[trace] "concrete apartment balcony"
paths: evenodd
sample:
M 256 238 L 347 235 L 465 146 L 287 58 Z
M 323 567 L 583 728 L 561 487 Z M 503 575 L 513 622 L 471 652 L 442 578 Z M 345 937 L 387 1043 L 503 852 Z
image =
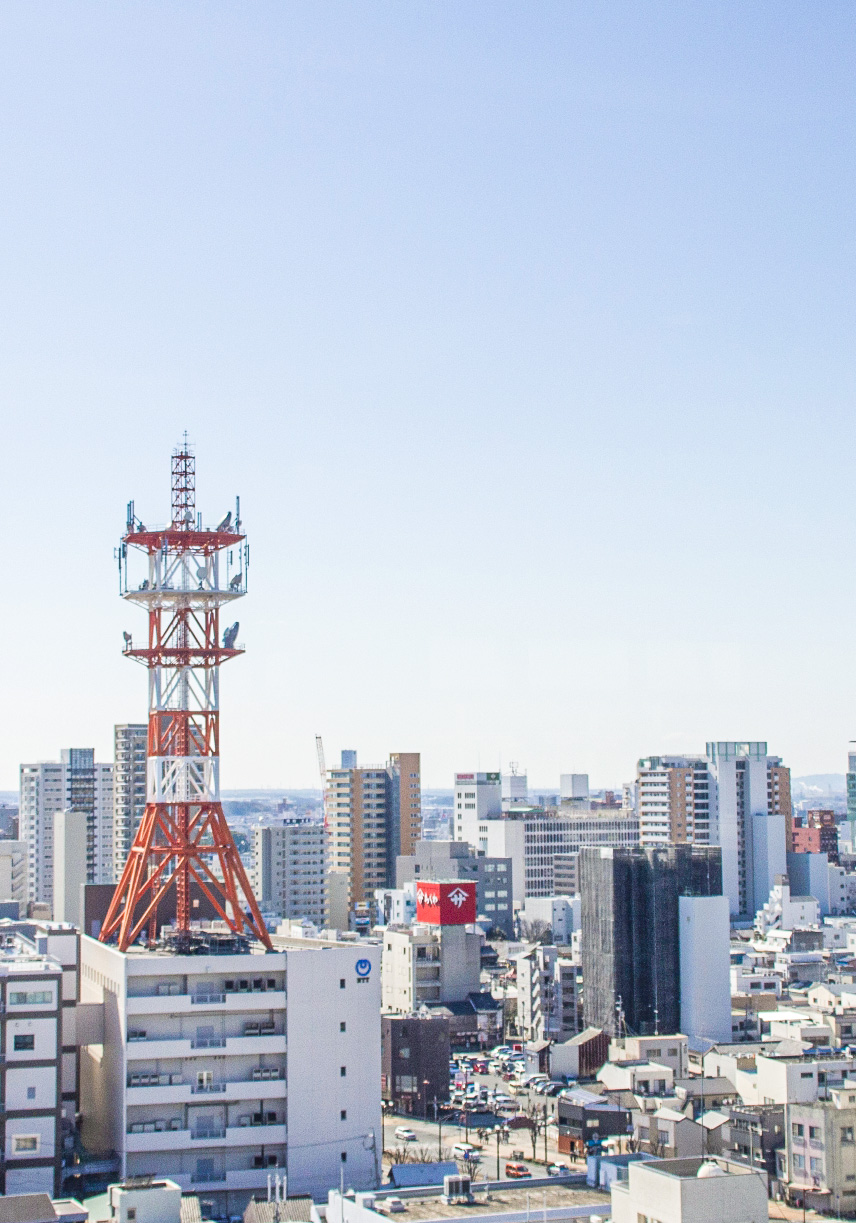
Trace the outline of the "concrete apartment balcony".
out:
M 232 1057 L 242 1053 L 254 1057 L 260 1057 L 266 1054 L 285 1053 L 285 1033 L 265 1033 L 236 1036 L 153 1036 L 136 1037 L 129 1039 L 125 1047 L 125 1055 L 129 1061 L 150 1061 L 156 1058 L 215 1057 Z
M 226 1144 L 231 1147 L 242 1147 L 264 1145 L 284 1145 L 287 1140 L 287 1127 L 283 1124 L 266 1124 L 264 1125 L 247 1125 L 231 1126 L 227 1128 L 227 1139 Z
M 145 1153 L 181 1149 L 204 1151 L 209 1149 L 257 1147 L 271 1145 L 285 1145 L 287 1138 L 287 1127 L 283 1124 L 246 1125 L 211 1127 L 188 1129 L 164 1129 L 152 1131 L 126 1133 L 125 1144 L 127 1153 Z
M 189 1172 L 170 1174 L 170 1179 L 178 1183 L 185 1192 L 200 1193 L 231 1189 L 236 1190 L 266 1190 L 268 1173 L 284 1170 L 284 1158 L 279 1168 L 272 1167 L 226 1170 L 222 1179 L 214 1180 L 197 1179 L 195 1175 Z
M 133 996 L 127 998 L 127 1015 L 163 1015 L 206 1014 L 220 1011 L 230 1014 L 261 1011 L 284 1011 L 286 1004 L 286 995 L 284 991 L 224 992 L 172 994 Z
M 126 1103 L 128 1107 L 156 1104 L 173 1104 L 202 1103 L 209 1099 L 213 1103 L 237 1102 L 247 1100 L 284 1100 L 287 1096 L 287 1081 L 284 1077 L 276 1079 L 250 1079 L 212 1084 L 203 1088 L 189 1081 L 184 1084 L 129 1086 L 126 1092 Z
M 127 1153 L 146 1153 L 178 1149 L 190 1146 L 190 1130 L 173 1130 L 165 1129 L 153 1132 L 149 1131 L 140 1133 L 125 1133 L 125 1149 Z

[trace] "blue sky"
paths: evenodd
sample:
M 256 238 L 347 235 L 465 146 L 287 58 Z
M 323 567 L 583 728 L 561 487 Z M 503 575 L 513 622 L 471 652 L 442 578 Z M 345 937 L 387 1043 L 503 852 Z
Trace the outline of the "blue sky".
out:
M 122 628 L 139 629 L 140 614 L 118 600 L 112 555 L 131 496 L 145 521 L 167 517 L 169 452 L 186 427 L 198 453 L 200 508 L 214 520 L 240 495 L 252 548 L 251 595 L 240 608 L 247 657 L 223 671 L 223 783 L 228 787 L 314 784 L 314 733 L 374 761 L 392 750 L 421 750 L 426 783 L 448 785 L 453 770 L 519 761 L 540 785 L 574 769 L 607 786 L 631 778 L 639 754 L 702 749 L 706 738 L 765 738 L 797 772 L 841 771 L 856 722 L 853 616 L 854 182 L 855 18 L 845 3 L 366 3 L 46 3 L 10 0 L 0 8 L 0 471 L 10 533 L 5 572 L 0 787 L 15 787 L 19 760 L 54 757 L 63 744 L 92 744 L 107 758 L 113 722 L 145 719 L 144 673 L 120 657 Z

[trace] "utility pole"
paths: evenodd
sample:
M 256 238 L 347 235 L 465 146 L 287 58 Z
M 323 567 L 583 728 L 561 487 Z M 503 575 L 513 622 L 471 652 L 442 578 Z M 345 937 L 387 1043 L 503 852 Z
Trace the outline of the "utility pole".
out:
M 442 1159 L 442 1115 L 439 1109 L 437 1096 L 435 1094 L 434 1101 L 434 1106 L 435 1122 L 438 1126 L 438 1161 Z

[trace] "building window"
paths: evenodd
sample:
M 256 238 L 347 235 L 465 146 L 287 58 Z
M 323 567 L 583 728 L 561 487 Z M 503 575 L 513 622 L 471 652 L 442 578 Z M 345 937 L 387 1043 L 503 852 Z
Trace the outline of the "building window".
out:
M 346 1067 L 341 1065 L 340 1070 L 340 1077 L 346 1077 Z
M 346 1021 L 340 1021 L 340 1029 L 339 1027 L 340 1032 L 344 1033 L 346 1030 Z
M 12 1137 L 12 1149 L 14 1154 L 33 1154 L 38 1153 L 40 1144 L 40 1139 L 39 1135 L 31 1135 L 19 1134 Z
M 343 1121 L 347 1120 L 347 1110 L 343 1109 L 340 1112 L 340 1119 Z
M 805 1166 L 805 1158 L 801 1155 L 794 1155 L 793 1160 L 794 1168 L 798 1170 L 804 1170 Z
M 30 1051 L 34 1050 L 34 1034 L 14 1034 L 13 1047 L 14 1051 Z
M 343 1151 L 342 1153 L 341 1151 L 340 1159 L 342 1163 L 348 1162 L 347 1161 L 347 1152 Z
M 27 1100 L 34 1100 L 36 1097 L 36 1089 L 33 1085 L 27 1088 Z M 852 1140 L 852 1129 L 851 1131 L 851 1142 Z
M 809 1128 L 809 1139 L 814 1140 L 819 1139 L 820 1135 L 820 1129 L 818 1126 L 810 1125 Z
M 345 989 L 346 983 L 344 978 L 341 978 L 339 984 L 340 989 Z
M 823 1163 L 822 1158 L 810 1157 L 810 1171 L 814 1174 L 818 1174 L 822 1173 Z
M 801 1138 L 805 1132 L 805 1129 L 796 1120 L 791 1127 L 791 1132 L 795 1138 Z
M 844 1126 L 841 1131 L 841 1143 L 852 1144 L 854 1141 L 854 1126 Z
M 11 1005 L 28 1005 L 49 1004 L 53 1002 L 53 996 L 52 991 L 44 991 L 10 992 L 9 1001 Z

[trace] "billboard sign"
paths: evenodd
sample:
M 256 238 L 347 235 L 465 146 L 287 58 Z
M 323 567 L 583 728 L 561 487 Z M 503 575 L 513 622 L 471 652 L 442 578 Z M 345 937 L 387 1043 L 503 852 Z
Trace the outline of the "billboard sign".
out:
M 475 922 L 477 910 L 476 903 L 476 882 L 430 882 L 420 881 L 417 886 L 417 921 L 443 925 L 461 925 Z

